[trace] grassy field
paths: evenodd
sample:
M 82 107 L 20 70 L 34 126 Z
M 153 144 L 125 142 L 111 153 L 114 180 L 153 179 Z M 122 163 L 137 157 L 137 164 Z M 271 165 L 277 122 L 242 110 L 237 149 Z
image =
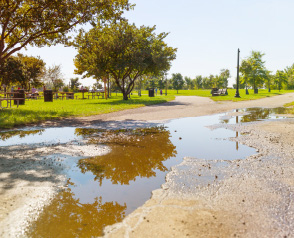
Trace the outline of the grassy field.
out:
M 168 95 L 183 96 L 195 96 L 210 97 L 212 100 L 217 101 L 237 101 L 252 100 L 279 95 L 287 93 L 294 92 L 294 90 L 281 90 L 279 93 L 279 90 L 273 90 L 269 93 L 267 89 L 259 89 L 259 90 L 258 94 L 254 94 L 252 90 L 248 90 L 250 95 L 246 95 L 245 90 L 245 89 L 238 90 L 241 98 L 235 98 L 236 89 L 228 89 L 228 95 L 224 96 L 216 96 L 212 97 L 210 92 L 212 91 L 210 90 L 179 90 L 177 95 L 177 90 L 168 90 L 167 93 Z M 142 93 L 146 94 L 149 92 L 145 91 L 142 91 Z M 165 90 L 163 90 L 163 95 L 165 92 Z
M 132 95 L 130 100 L 126 101 L 122 101 L 122 94 L 114 95 L 109 99 L 94 99 L 54 100 L 51 102 L 44 102 L 44 99 L 32 100 L 26 100 L 25 105 L 21 105 L 17 109 L 15 105 L 12 108 L 0 110 L 0 129 L 11 128 L 15 126 L 44 121 L 50 119 L 67 117 L 97 115 L 129 109 L 141 107 L 154 104 L 162 103 L 173 100 L 176 96 L 171 95 L 159 97 L 153 97 L 151 98 L 143 94 L 141 98 L 136 95 Z M 82 98 L 80 94 L 79 98 Z
M 102 114 L 119 111 L 127 109 L 136 108 L 154 104 L 162 103 L 173 100 L 177 96 L 196 96 L 209 97 L 213 100 L 218 101 L 228 100 L 230 101 L 253 100 L 283 94 L 290 92 L 294 92 L 294 90 L 283 90 L 279 91 L 274 89 L 270 94 L 265 90 L 259 90 L 259 94 L 254 94 L 253 90 L 249 90 L 249 95 L 245 95 L 245 90 L 240 90 L 240 94 L 241 98 L 235 98 L 235 90 L 229 88 L 227 96 L 219 96 L 211 97 L 210 90 L 179 90 L 177 95 L 177 90 L 167 90 L 167 96 L 165 96 L 165 89 L 162 96 L 158 94 L 154 97 L 148 97 L 148 91 L 142 91 L 142 97 L 137 96 L 137 92 L 134 92 L 130 100 L 126 101 L 122 100 L 122 94 L 113 93 L 111 99 L 93 99 L 55 100 L 52 102 L 47 102 L 45 103 L 43 99 L 35 100 L 26 100 L 25 105 L 21 105 L 17 109 L 15 105 L 11 108 L 0 110 L 0 129 L 11 128 L 15 126 L 28 124 L 29 123 L 34 123 L 50 119 L 68 117 L 76 117 Z M 81 93 L 79 94 L 75 94 L 82 98 Z

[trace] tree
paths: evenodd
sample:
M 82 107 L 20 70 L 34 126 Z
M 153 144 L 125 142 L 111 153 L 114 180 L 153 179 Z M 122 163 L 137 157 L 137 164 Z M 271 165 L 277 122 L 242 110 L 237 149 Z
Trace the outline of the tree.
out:
M 253 87 L 254 91 L 255 92 L 256 92 L 256 88 L 263 85 L 264 81 L 266 78 L 266 69 L 264 65 L 265 61 L 262 61 L 262 57 L 265 55 L 263 53 L 256 51 L 251 51 L 251 56 L 246 59 L 242 61 L 241 65 L 240 70 L 243 76 L 243 80 L 246 80 Z
M 202 81 L 203 88 L 206 89 L 214 87 L 213 86 L 213 82 L 211 77 L 204 77 Z
M 47 83 L 53 87 L 55 92 L 56 91 L 61 87 L 64 86 L 64 82 L 63 77 L 61 70 L 61 66 L 59 65 L 52 65 L 54 66 L 50 67 L 46 70 L 46 74 L 45 74 L 47 79 Z
M 221 69 L 219 79 L 219 83 L 218 87 L 227 88 L 228 86 L 228 78 L 230 78 L 230 71 L 227 69 Z
M 179 73 L 175 73 L 177 74 L 172 74 L 172 78 L 171 78 L 173 89 L 177 90 L 177 95 L 178 93 L 178 91 L 180 88 L 181 90 L 184 84 L 183 76 Z
M 6 59 L 14 53 L 29 45 L 40 47 L 46 45 L 53 45 L 59 43 L 66 43 L 69 38 L 69 33 L 73 28 L 79 24 L 101 22 L 109 20 L 116 19 L 121 16 L 123 8 L 128 10 L 131 7 L 127 0 L 104 0 L 100 1 L 90 0 L 52 0 L 48 1 L 42 0 L 1 0 L 0 5 L 0 67 Z
M 248 60 L 244 60 L 241 62 L 240 71 L 242 75 L 240 79 L 240 84 L 245 86 L 246 92 L 248 92 L 247 89 L 248 91 L 248 86 L 250 74 L 252 71 L 252 67 L 249 61 Z
M 79 78 L 77 77 L 75 78 L 70 78 L 70 86 L 71 90 L 74 90 L 76 88 L 80 88 L 78 87 L 82 84 L 79 82 Z
M 0 80 L 1 84 L 4 84 L 8 86 L 15 84 L 16 84 L 19 82 L 23 81 L 23 75 L 22 64 L 19 58 L 18 57 L 10 56 L 3 64 L 1 68 L 0 66 Z
M 198 89 L 202 88 L 203 79 L 201 75 L 197 76 L 196 77 L 194 80 L 194 84 L 197 90 Z
M 271 73 L 271 71 L 266 70 L 266 76 L 265 74 L 266 78 L 265 76 L 266 85 L 268 89 L 268 92 L 271 92 L 271 84 L 273 80 L 274 77 Z
M 193 89 L 193 85 L 194 87 L 192 79 L 189 77 L 185 76 L 184 78 L 187 89 Z
M 24 88 L 30 89 L 31 84 L 34 87 L 39 87 L 42 85 L 41 76 L 44 74 L 45 70 L 45 62 L 39 57 L 27 56 L 20 54 L 17 55 L 22 65 L 22 69 L 23 77 L 21 82 L 19 82 L 22 86 Z
M 158 82 L 158 88 L 160 89 L 164 89 L 166 86 L 166 79 L 162 76 L 160 80 Z
M 275 76 L 275 82 L 280 92 L 281 89 L 283 84 L 286 83 L 287 83 L 287 76 L 285 72 L 278 70 L 277 69 Z
M 97 79 L 102 79 L 111 76 L 115 81 L 123 95 L 123 100 L 128 100 L 128 94 L 133 90 L 136 80 L 142 76 L 151 74 L 155 76 L 169 69 L 171 65 L 171 61 L 176 57 L 175 53 L 176 49 L 168 46 L 163 40 L 168 34 L 166 33 L 154 34 L 155 27 L 148 27 L 142 26 L 138 28 L 134 25 L 130 25 L 127 21 L 122 21 L 118 24 L 111 24 L 102 28 L 98 27 L 94 27 L 88 33 L 80 32 L 76 39 L 75 46 L 78 50 L 78 54 L 75 59 L 74 62 L 76 68 L 75 73 L 83 75 L 87 78 L 91 76 Z
M 294 89 L 294 64 L 291 65 L 293 66 L 287 67 L 285 68 L 284 71 L 287 77 L 287 89 Z

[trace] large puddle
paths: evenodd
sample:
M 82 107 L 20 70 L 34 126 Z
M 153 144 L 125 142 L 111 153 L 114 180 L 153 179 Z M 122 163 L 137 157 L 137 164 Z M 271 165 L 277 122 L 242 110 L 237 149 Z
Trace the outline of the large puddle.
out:
M 151 128 L 142 128 L 111 130 L 92 128 L 52 128 L 36 130 L 0 132 L 0 146 L 30 146 L 50 150 L 50 148 L 70 148 L 70 155 L 61 149 L 49 156 L 44 157 L 45 161 L 61 167 L 68 178 L 66 188 L 60 192 L 32 226 L 28 232 L 29 237 L 54 237 L 92 237 L 101 235 L 104 227 L 121 221 L 125 216 L 133 211 L 150 198 L 152 190 L 158 189 L 165 181 L 165 176 L 172 166 L 181 163 L 184 157 L 191 157 L 210 160 L 227 160 L 243 159 L 255 153 L 254 149 L 232 141 L 228 138 L 239 136 L 237 132 L 221 128 L 211 130 L 208 126 L 225 123 L 230 124 L 277 118 L 276 114 L 284 113 L 283 109 L 267 109 L 255 108 L 237 111 L 245 114 L 241 116 L 229 116 L 222 114 L 202 117 L 177 119 Z M 76 148 L 77 153 L 71 148 Z

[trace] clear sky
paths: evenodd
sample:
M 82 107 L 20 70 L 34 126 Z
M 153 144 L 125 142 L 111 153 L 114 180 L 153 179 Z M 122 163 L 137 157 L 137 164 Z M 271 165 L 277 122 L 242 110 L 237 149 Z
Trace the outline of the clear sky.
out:
M 172 64 L 169 74 L 178 73 L 193 78 L 197 75 L 209 76 L 211 74 L 218 74 L 223 67 L 231 71 L 231 83 L 235 80 L 237 72 L 237 49 L 240 48 L 240 59 L 248 57 L 253 49 L 265 53 L 264 59 L 268 70 L 274 71 L 294 64 L 294 33 L 293 29 L 294 21 L 294 0 L 288 0 L 172 0 L 130 0 L 137 5 L 132 11 L 125 13 L 125 17 L 138 26 L 142 25 L 151 26 L 156 25 L 158 32 L 169 32 L 166 42 L 170 46 L 178 48 L 177 58 Z M 77 77 L 73 73 L 74 68 L 73 59 L 76 54 L 75 49 L 61 46 L 56 47 L 30 48 L 24 53 L 30 55 L 39 55 L 49 67 L 54 64 L 61 64 L 64 75 L 67 80 L 72 77 Z M 88 79 L 84 79 L 80 81 L 85 85 L 90 85 L 95 81 Z

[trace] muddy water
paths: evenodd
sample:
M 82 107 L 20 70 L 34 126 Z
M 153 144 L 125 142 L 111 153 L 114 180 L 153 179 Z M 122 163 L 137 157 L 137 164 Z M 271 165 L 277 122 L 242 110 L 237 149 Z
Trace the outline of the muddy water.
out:
M 104 227 L 120 221 L 128 214 L 144 203 L 151 195 L 151 191 L 160 187 L 165 181 L 166 174 L 172 166 L 180 163 L 185 156 L 211 160 L 222 160 L 227 161 L 237 159 L 243 159 L 255 153 L 254 149 L 229 140 L 229 138 L 239 136 L 236 132 L 221 128 L 213 130 L 207 127 L 216 124 L 225 123 L 229 124 L 275 118 L 274 113 L 281 113 L 280 109 L 275 110 L 254 108 L 256 109 L 238 110 L 246 115 L 235 117 L 227 117 L 226 114 L 193 118 L 185 118 L 173 120 L 163 125 L 151 128 L 124 129 L 118 130 L 106 130 L 94 128 L 51 128 L 39 130 L 9 132 L 0 134 L 0 146 L 6 146 L 28 144 L 34 146 L 47 148 L 58 145 L 66 147 L 71 144 L 86 146 L 103 145 L 110 149 L 109 153 L 97 156 L 66 156 L 61 153 L 52 155 L 50 159 L 63 167 L 68 180 L 66 188 L 58 194 L 49 206 L 45 208 L 43 212 L 27 233 L 28 237 L 52 237 L 91 237 L 101 235 Z

